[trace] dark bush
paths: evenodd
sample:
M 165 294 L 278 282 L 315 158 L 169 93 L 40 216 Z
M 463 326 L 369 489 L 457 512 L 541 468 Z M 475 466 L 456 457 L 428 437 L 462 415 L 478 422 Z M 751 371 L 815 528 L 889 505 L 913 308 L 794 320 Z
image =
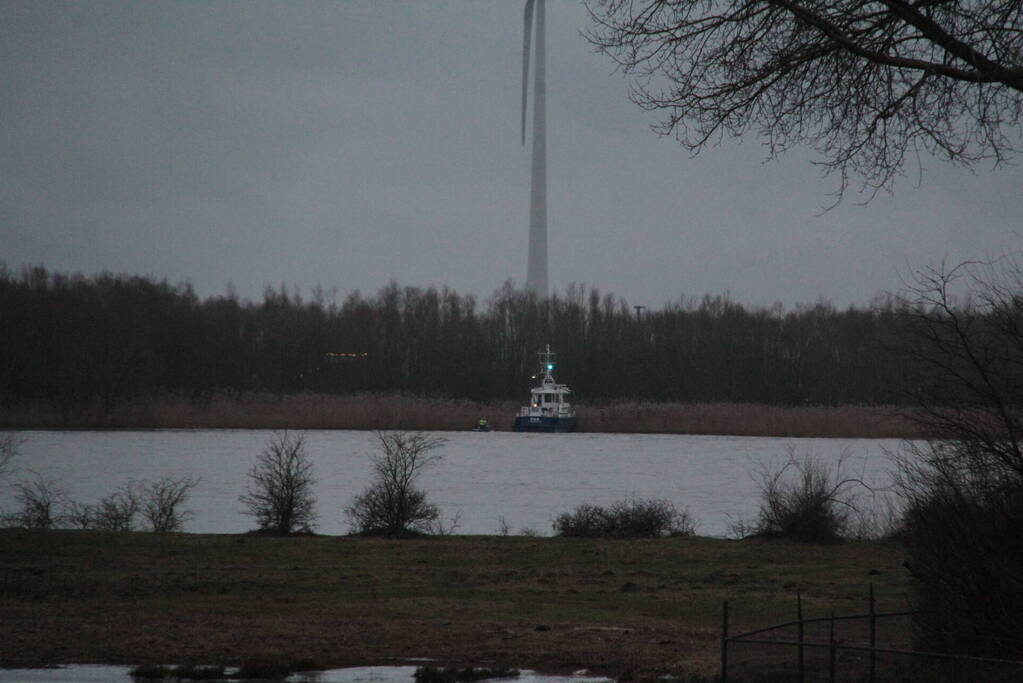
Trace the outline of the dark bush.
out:
M 1015 253 L 986 264 L 968 261 L 950 269 L 943 265 L 917 271 L 908 286 L 901 316 L 908 322 L 904 361 L 923 370 L 910 390 L 918 408 L 910 415 L 925 432 L 937 436 L 933 443 L 908 443 L 899 460 L 899 489 L 906 501 L 904 537 L 909 548 L 908 568 L 917 580 L 916 632 L 922 649 L 1023 660 L 1023 534 L 1023 358 L 1023 254 Z
M 179 680 L 224 680 L 226 676 L 224 667 L 219 665 L 180 665 L 172 667 L 161 665 L 141 665 L 133 668 L 130 672 L 130 676 L 137 679 L 156 680 L 174 679 Z
M 286 432 L 274 433 L 249 471 L 249 488 L 239 499 L 246 507 L 247 514 L 255 517 L 261 531 L 282 535 L 298 532 L 312 532 L 317 516 L 313 488 L 316 483 L 312 463 L 305 452 L 304 435 L 292 435 Z
M 917 489 L 908 506 L 904 520 L 905 537 L 909 548 L 908 568 L 918 583 L 918 601 L 914 624 L 921 646 L 952 653 L 1023 659 L 1023 581 L 1021 577 L 1023 557 L 1023 482 L 1011 479 L 992 480 L 989 476 L 956 474 L 955 480 L 947 469 L 926 488 Z M 946 443 L 944 450 L 963 447 Z
M 295 659 L 268 657 L 244 661 L 236 672 L 229 676 L 233 679 L 247 680 L 251 679 L 264 680 L 283 680 L 288 678 L 293 674 L 300 671 L 312 671 L 321 667 L 315 662 L 308 659 Z
M 471 667 L 461 668 L 445 667 L 437 668 L 430 666 L 421 666 L 416 669 L 414 677 L 417 683 L 452 683 L 518 677 L 521 673 L 515 669 L 482 667 L 478 668 Z
M 856 509 L 852 488 L 858 486 L 870 490 L 860 479 L 842 478 L 841 471 L 847 454 L 843 453 L 836 466 L 832 466 L 813 459 L 809 454 L 799 459 L 791 448 L 788 459 L 781 467 L 774 469 L 763 467 L 759 475 L 761 501 L 757 522 L 753 525 L 754 535 L 787 538 L 807 543 L 828 543 L 838 541 L 848 534 L 852 516 Z
M 132 668 L 129 674 L 132 678 L 151 679 L 161 679 L 170 677 L 172 668 L 162 665 L 145 664 L 136 666 Z
M 669 501 L 657 499 L 640 500 L 628 499 L 615 502 L 607 507 L 588 504 L 579 505 L 573 511 L 560 514 L 553 522 L 554 534 L 562 536 L 600 538 L 652 538 L 666 536 L 690 536 L 695 534 L 695 523 L 687 511 L 680 511 Z
M 148 522 L 152 532 L 163 533 L 180 531 L 186 521 L 192 517 L 191 511 L 183 509 L 192 489 L 198 485 L 199 479 L 190 477 L 176 478 L 168 476 L 157 480 L 142 483 L 139 493 L 139 501 L 142 517 Z
M 122 532 L 135 530 L 141 506 L 137 487 L 132 484 L 128 484 L 102 499 L 95 505 L 82 505 L 72 502 L 67 507 L 66 517 L 70 524 L 80 528 Z
M 427 502 L 426 493 L 415 486 L 423 469 L 437 462 L 441 456 L 431 453 L 447 442 L 444 438 L 428 437 L 422 433 L 384 432 L 376 434 L 379 450 L 373 457 L 374 479 L 370 486 L 344 510 L 355 532 L 360 534 L 396 537 L 437 532 L 436 524 L 439 514 L 437 507 Z
M 46 478 L 36 472 L 33 479 L 19 482 L 14 485 L 14 497 L 20 508 L 8 518 L 16 526 L 32 529 L 50 529 L 61 525 L 64 520 L 64 511 L 67 505 L 67 497 L 65 491 L 54 481 Z

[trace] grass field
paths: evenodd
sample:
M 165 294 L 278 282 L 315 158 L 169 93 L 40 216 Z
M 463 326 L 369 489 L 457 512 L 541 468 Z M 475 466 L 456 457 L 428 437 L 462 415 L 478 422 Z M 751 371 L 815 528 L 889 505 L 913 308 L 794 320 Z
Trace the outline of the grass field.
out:
M 731 600 L 732 632 L 793 618 L 797 588 L 809 615 L 862 612 L 869 584 L 873 584 L 880 609 L 904 609 L 910 587 L 900 547 L 882 543 L 853 543 L 808 547 L 783 541 L 680 538 L 621 540 L 509 537 L 435 537 L 401 541 L 347 537 L 295 537 L 6 530 L 0 531 L 0 666 L 70 663 L 234 663 L 266 657 L 310 660 L 320 667 L 393 663 L 399 658 L 429 657 L 446 664 L 526 667 L 554 673 L 581 669 L 626 678 L 713 676 L 717 672 L 722 600 Z

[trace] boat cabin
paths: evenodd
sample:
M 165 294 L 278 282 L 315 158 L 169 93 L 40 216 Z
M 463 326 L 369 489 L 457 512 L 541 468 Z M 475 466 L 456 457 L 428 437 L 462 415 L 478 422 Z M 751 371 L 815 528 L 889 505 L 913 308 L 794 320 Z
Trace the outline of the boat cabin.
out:
M 567 385 L 557 383 L 553 377 L 554 363 L 554 355 L 549 346 L 540 354 L 542 379 L 540 386 L 532 388 L 529 405 L 521 407 L 514 423 L 514 431 L 573 431 L 575 424 L 575 413 L 571 401 L 572 392 Z

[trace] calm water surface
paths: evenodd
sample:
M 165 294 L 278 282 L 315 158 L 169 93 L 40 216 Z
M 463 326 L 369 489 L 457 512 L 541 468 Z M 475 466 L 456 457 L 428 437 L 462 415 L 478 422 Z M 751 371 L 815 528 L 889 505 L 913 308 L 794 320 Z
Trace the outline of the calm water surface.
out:
M 785 461 L 789 450 L 833 463 L 845 452 L 849 453 L 843 471 L 881 487 L 890 481 L 889 463 L 882 449 L 898 449 L 899 441 L 664 435 L 433 432 L 448 439 L 439 464 L 424 473 L 420 483 L 447 520 L 460 513 L 459 534 L 497 534 L 502 518 L 515 534 L 524 528 L 550 535 L 552 518 L 582 503 L 606 504 L 628 496 L 664 498 L 690 510 L 702 535 L 727 536 L 730 520 L 754 517 L 757 507 L 757 470 L 761 462 L 769 466 Z M 252 519 L 244 515 L 238 497 L 246 490 L 246 473 L 272 432 L 265 430 L 151 430 L 143 431 L 28 431 L 12 480 L 25 478 L 36 472 L 59 483 L 73 500 L 91 504 L 129 481 L 172 475 L 201 477 L 187 505 L 195 514 L 185 530 L 206 533 L 237 533 L 252 528 Z M 318 475 L 319 533 L 338 534 L 349 531 L 342 509 L 370 483 L 374 434 L 362 431 L 312 430 L 305 432 L 307 448 Z M 12 490 L 0 489 L 0 510 L 13 509 Z

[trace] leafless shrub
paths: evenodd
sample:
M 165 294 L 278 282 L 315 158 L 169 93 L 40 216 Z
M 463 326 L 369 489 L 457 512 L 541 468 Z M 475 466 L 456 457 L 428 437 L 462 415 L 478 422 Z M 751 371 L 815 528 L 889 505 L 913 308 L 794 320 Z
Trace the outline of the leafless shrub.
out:
M 65 521 L 70 527 L 80 529 L 91 529 L 95 528 L 96 507 L 92 505 L 83 504 L 76 501 L 68 501 L 64 509 L 63 516 Z
M 848 535 L 853 540 L 869 540 L 894 541 L 901 540 L 905 533 L 905 518 L 906 508 L 905 501 L 898 494 L 896 490 L 877 491 L 870 504 L 858 505 L 850 520 Z
M 744 516 L 733 517 L 732 515 L 727 515 L 729 521 L 727 526 L 728 530 L 728 537 L 734 539 L 739 540 L 757 535 L 758 527 L 757 522 L 750 519 Z
M 247 508 L 246 512 L 257 520 L 260 530 L 284 536 L 297 531 L 309 532 L 313 528 L 317 516 L 313 488 L 317 482 L 313 472 L 313 465 L 306 454 L 303 434 L 292 435 L 286 431 L 274 433 L 249 471 L 249 486 L 246 494 L 238 498 Z
M 95 508 L 95 514 L 94 527 L 101 530 L 116 531 L 133 531 L 136 526 L 136 519 L 140 511 L 140 503 L 138 493 L 133 485 L 129 484 L 102 499 Z
M 123 486 L 94 505 L 81 504 L 75 501 L 69 501 L 65 507 L 63 517 L 67 524 L 75 528 L 122 532 L 135 530 L 141 509 L 139 489 L 133 482 Z
M 432 452 L 444 445 L 448 440 L 438 437 L 430 437 L 422 433 L 392 432 L 377 432 L 378 450 L 373 456 L 374 481 L 344 511 L 356 533 L 397 537 L 431 532 L 439 514 L 437 507 L 427 502 L 426 493 L 416 488 L 415 484 L 423 470 L 439 461 L 441 456 Z
M 429 534 L 441 536 L 453 536 L 460 526 L 462 512 L 459 509 L 451 518 L 446 521 L 439 517 L 431 524 Z
M 606 507 L 587 504 L 579 505 L 571 512 L 560 514 L 553 522 L 553 528 L 557 535 L 583 537 L 652 538 L 664 536 L 691 536 L 695 534 L 695 523 L 687 510 L 679 510 L 669 501 L 658 499 L 627 499 L 617 501 Z
M 756 535 L 785 537 L 807 543 L 824 543 L 837 541 L 848 534 L 851 517 L 856 510 L 854 487 L 861 487 L 869 491 L 870 487 L 859 478 L 843 478 L 842 472 L 843 465 L 848 458 L 848 451 L 843 451 L 837 464 L 832 466 L 813 459 L 810 454 L 797 458 L 794 447 L 789 447 L 787 460 L 782 466 L 774 469 L 763 465 L 758 475 L 761 500 L 756 527 Z
M 14 483 L 14 497 L 18 504 L 18 510 L 9 517 L 16 526 L 32 529 L 49 529 L 59 526 L 63 521 L 63 512 L 66 502 L 66 492 L 54 481 L 46 478 L 34 472 L 34 479 Z
M 509 536 L 510 532 L 510 525 L 505 517 L 502 515 L 498 517 L 498 534 L 502 536 Z
M 139 497 L 142 517 L 148 522 L 151 531 L 161 533 L 180 531 L 192 515 L 191 511 L 182 509 L 192 489 L 199 483 L 199 479 L 190 477 L 176 478 L 168 476 L 154 481 L 145 482 L 141 485 Z

